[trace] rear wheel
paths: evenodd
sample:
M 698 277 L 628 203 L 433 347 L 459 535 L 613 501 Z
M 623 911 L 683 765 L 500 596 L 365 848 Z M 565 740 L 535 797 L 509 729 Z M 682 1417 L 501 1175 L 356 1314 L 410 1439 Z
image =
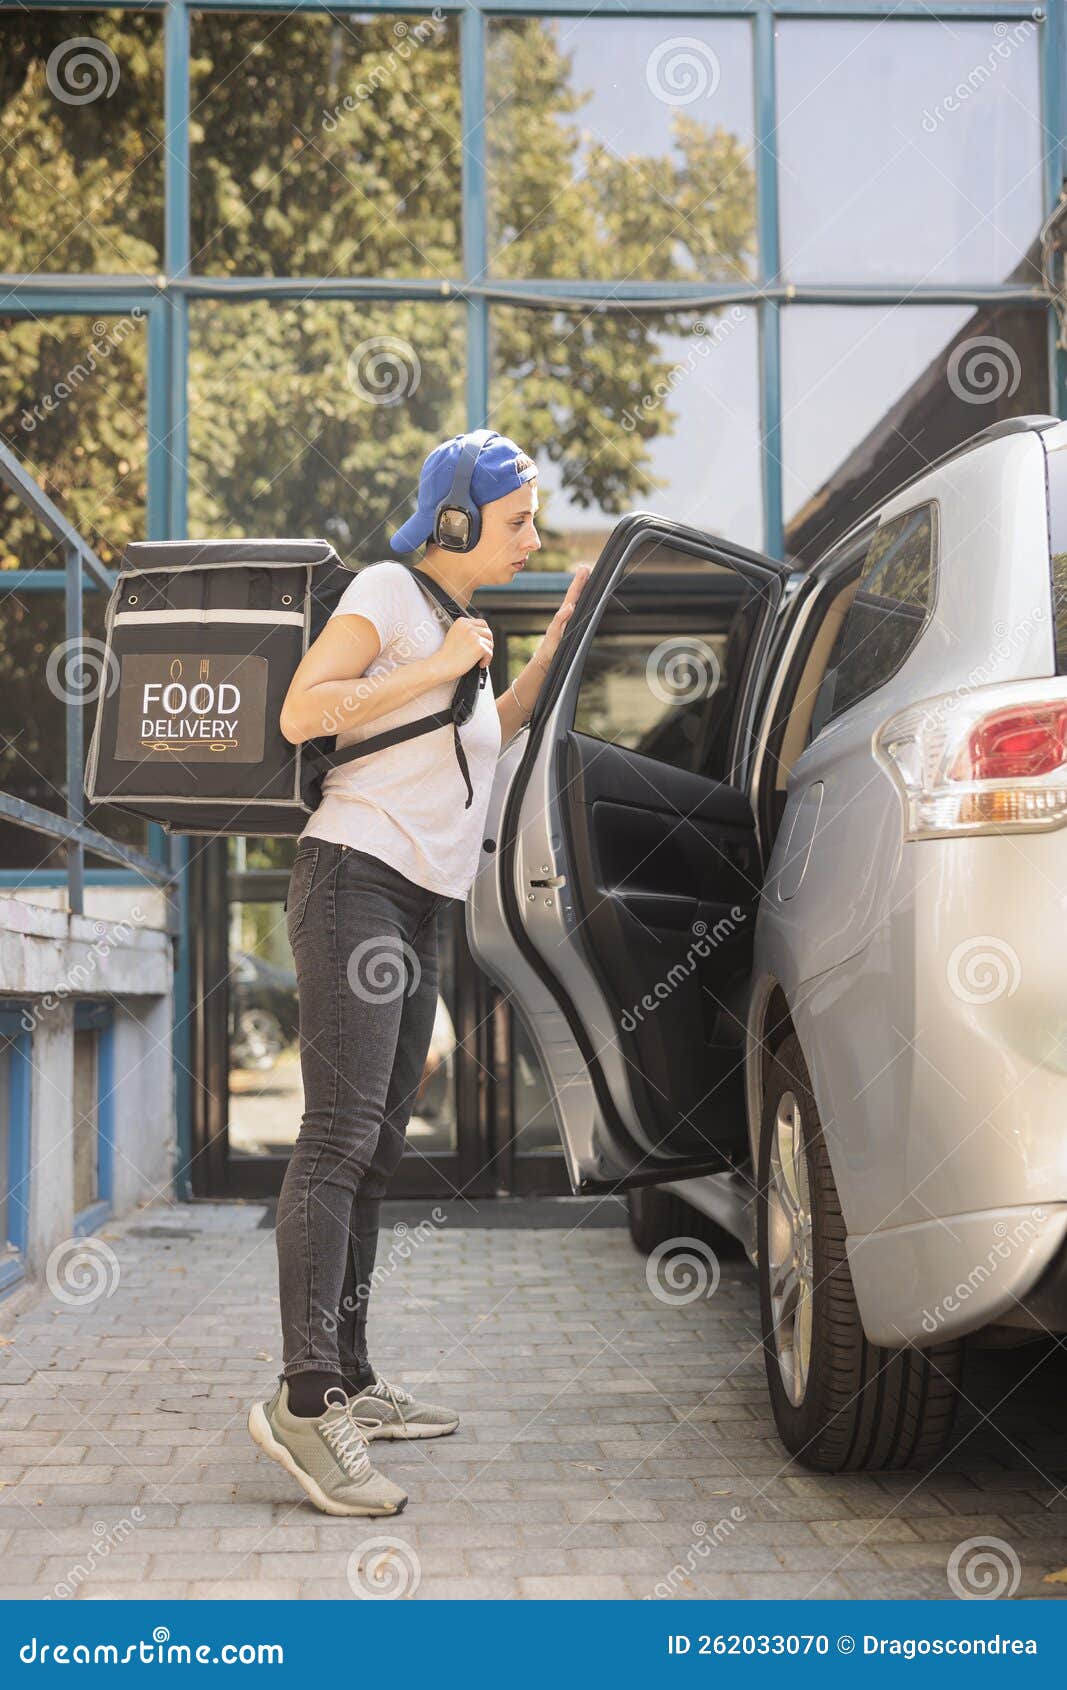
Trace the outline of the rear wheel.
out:
M 732 1235 L 674 1193 L 656 1185 L 632 1189 L 628 1194 L 628 1207 L 630 1236 L 636 1248 L 646 1255 L 661 1245 L 675 1239 L 694 1238 L 706 1244 L 724 1258 L 741 1253 L 741 1247 Z
M 948 1342 L 926 1350 L 892 1350 L 869 1343 L 863 1332 L 845 1250 L 845 1226 L 809 1077 L 798 1040 L 792 1034 L 776 1053 L 768 1076 L 761 1130 L 758 1215 L 758 1254 L 762 1327 L 768 1384 L 778 1431 L 786 1450 L 817 1471 L 870 1470 L 926 1466 L 943 1451 L 951 1430 L 958 1394 L 963 1345 Z

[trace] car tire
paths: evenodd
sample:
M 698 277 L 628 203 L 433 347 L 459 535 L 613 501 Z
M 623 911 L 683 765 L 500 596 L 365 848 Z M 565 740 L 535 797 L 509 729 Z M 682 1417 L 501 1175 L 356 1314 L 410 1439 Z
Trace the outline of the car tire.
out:
M 657 1186 L 646 1186 L 631 1190 L 628 1195 L 629 1234 L 637 1250 L 646 1255 L 665 1243 L 678 1238 L 694 1238 L 704 1243 L 724 1259 L 743 1254 L 742 1248 L 732 1235 L 674 1193 Z
M 958 1397 L 963 1345 L 954 1341 L 926 1349 L 888 1349 L 868 1342 L 862 1327 L 845 1249 L 846 1228 L 808 1072 L 797 1036 L 791 1035 L 776 1052 L 768 1074 L 762 1119 L 758 1179 L 757 1248 L 764 1355 L 774 1417 L 782 1444 L 804 1465 L 819 1472 L 868 1471 L 927 1466 L 943 1452 L 951 1432 Z

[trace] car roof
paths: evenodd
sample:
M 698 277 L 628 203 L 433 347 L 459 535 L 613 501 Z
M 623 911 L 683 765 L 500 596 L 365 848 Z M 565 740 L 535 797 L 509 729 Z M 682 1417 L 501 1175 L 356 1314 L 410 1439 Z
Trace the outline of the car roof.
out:
M 971 436 L 926 465 L 895 487 L 889 494 L 867 510 L 809 567 L 813 571 L 819 570 L 826 559 L 839 556 L 872 521 L 884 507 L 934 471 L 976 449 L 996 440 L 1019 434 L 1044 431 L 1061 425 L 1062 419 L 1045 414 L 1029 414 L 996 422 Z

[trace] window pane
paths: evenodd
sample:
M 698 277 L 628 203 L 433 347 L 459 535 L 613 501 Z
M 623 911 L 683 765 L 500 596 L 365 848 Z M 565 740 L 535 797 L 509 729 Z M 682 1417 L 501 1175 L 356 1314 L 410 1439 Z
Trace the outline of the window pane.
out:
M 98 1198 L 98 1092 L 97 1069 L 98 1033 L 90 1029 L 77 1029 L 74 1034 L 73 1133 L 74 1213 L 79 1214 Z
M 12 1064 L 10 1046 L 6 1035 L 0 1032 L 0 1265 L 12 1251 L 11 1240 L 14 1198 L 11 1192 L 11 1096 Z
M 271 870 L 289 872 L 297 845 L 297 836 L 273 838 L 234 836 L 227 841 L 228 868 L 232 871 L 241 872 L 257 870 Z
M 157 272 L 162 265 L 163 187 L 163 29 L 161 16 L 129 11 L 39 10 L 35 7 L 0 10 L 0 206 L 0 270 L 7 272 Z
M 933 603 L 935 571 L 934 537 L 935 531 L 932 507 L 926 506 L 882 524 L 873 534 L 858 586 L 839 639 L 840 650 L 831 655 L 826 691 L 819 698 L 819 717 L 839 715 L 885 683 L 897 671 L 920 636 Z
M 294 15 L 203 13 L 194 18 L 192 68 L 192 247 L 195 269 L 210 274 L 455 276 L 460 264 L 460 182 L 462 159 L 458 26 L 456 18 L 308 14 Z
M 66 812 L 66 699 L 83 701 L 84 744 L 88 747 L 100 681 L 106 673 L 102 661 L 106 595 L 101 589 L 83 594 L 84 652 L 71 654 L 66 642 L 63 599 L 59 594 L 4 591 L 0 573 L 0 610 L 4 623 L 4 638 L 0 645 L 0 696 L 5 700 L 3 733 L 0 737 L 0 791 L 24 799 L 58 815 Z M 65 850 L 47 836 L 0 820 L 0 868 L 65 868 Z M 144 850 L 146 838 L 145 823 L 108 805 L 88 809 L 87 822 L 108 836 Z M 88 855 L 86 861 L 97 866 L 115 867 Z
M 137 309 L 121 317 L 60 316 L 0 318 L 0 436 L 108 567 L 116 567 L 126 543 L 145 534 L 147 493 L 147 321 Z M 64 567 L 63 549 L 11 492 L 0 487 L 0 608 L 6 635 L 0 647 L 0 685 L 10 707 L 0 753 L 0 789 L 58 813 L 65 809 L 65 701 L 81 701 L 87 747 L 101 675 L 106 593 L 87 585 L 83 595 L 85 646 L 80 654 L 67 647 L 62 596 L 16 591 L 5 585 L 4 571 Z M 63 869 L 66 854 L 45 836 L 0 821 L 0 867 Z M 105 806 L 90 813 L 89 822 L 110 836 L 143 848 L 145 824 Z
M 715 779 L 727 779 L 731 731 L 751 641 L 763 607 L 761 592 L 730 568 L 672 552 L 668 544 L 639 549 L 628 566 L 624 585 L 617 587 L 584 661 L 574 721 L 576 731 Z M 675 613 L 663 628 L 655 613 L 674 591 L 676 604 L 684 592 L 686 609 Z M 639 589 L 657 585 L 659 575 L 664 592 L 649 594 L 647 605 Z M 691 608 L 696 593 L 703 602 L 701 609 Z
M 282 902 L 232 902 L 230 908 L 229 1047 L 230 1072 L 229 1141 L 231 1152 L 260 1155 L 293 1144 L 298 1133 L 303 1110 L 303 1094 L 299 1062 L 296 979 Z
M 18 318 L 0 316 L 0 437 L 44 488 L 68 520 L 111 567 L 128 541 L 144 537 L 147 490 L 147 425 L 146 408 L 147 322 L 142 312 L 117 317 L 57 316 Z M 62 568 L 62 550 L 13 494 L 0 486 L 0 569 Z
M 519 676 L 522 670 L 531 660 L 543 635 L 508 635 L 506 643 L 507 665 L 507 678 L 509 684 Z
M 804 561 L 812 561 L 867 512 L 882 503 L 902 482 L 966 439 L 1004 417 L 1049 411 L 1046 312 L 1038 310 L 923 305 L 888 308 L 793 306 L 783 312 L 783 454 L 787 552 Z
M 574 723 L 576 731 L 690 770 L 704 767 L 703 751 L 709 739 L 715 737 L 713 725 L 728 694 L 724 670 L 727 644 L 726 629 L 704 629 L 665 639 L 657 634 L 612 633 L 599 636 L 585 663 Z
M 492 311 L 490 423 L 514 438 L 537 461 L 539 473 L 539 530 L 544 546 L 531 562 L 537 570 L 569 569 L 595 558 L 622 514 L 641 508 L 758 547 L 762 538 L 756 321 L 753 313 L 734 306 L 715 316 L 676 313 L 597 315 L 498 307 Z
M 751 32 L 747 21 L 594 17 L 490 19 L 487 73 L 487 121 L 491 271 L 499 276 L 735 280 L 753 274 L 756 248 L 755 182 L 753 160 Z
M 230 904 L 229 1039 L 229 1147 L 237 1155 L 263 1155 L 290 1150 L 300 1130 L 304 1104 L 299 1052 L 299 1016 L 296 974 L 281 901 L 235 901 Z M 445 910 L 437 918 L 439 973 L 437 1013 L 408 1128 L 408 1154 L 454 1150 L 456 1142 L 455 1072 L 455 911 Z
M 998 282 L 1016 274 L 1027 281 L 1040 279 L 1032 258 L 1042 215 L 1043 142 L 1037 26 L 1032 19 L 940 22 L 933 20 L 793 20 L 777 25 L 781 239 L 784 271 L 792 281 Z
M 326 536 L 350 564 L 390 558 L 389 537 L 412 510 L 423 458 L 437 442 L 464 428 L 465 307 L 414 303 L 381 304 L 310 300 L 293 303 L 196 301 L 190 312 L 190 457 L 189 524 L 192 535 L 235 533 Z

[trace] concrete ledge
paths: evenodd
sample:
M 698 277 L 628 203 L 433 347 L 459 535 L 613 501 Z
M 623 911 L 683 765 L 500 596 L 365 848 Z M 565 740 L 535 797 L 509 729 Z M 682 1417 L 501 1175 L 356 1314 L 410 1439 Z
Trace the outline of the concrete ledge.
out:
M 109 1068 L 96 1070 L 98 1121 L 108 1121 L 110 1188 L 102 1180 L 94 1194 L 117 1218 L 145 1201 L 170 1192 L 177 1153 L 172 1037 L 174 956 L 170 936 L 150 925 L 154 906 L 131 887 L 111 920 L 35 905 L 22 897 L 0 896 L 0 1002 L 15 1000 L 24 1032 L 32 1035 L 28 1108 L 29 1169 L 21 1198 L 27 1214 L 24 1260 L 31 1281 L 44 1275 L 52 1251 L 71 1242 L 86 1202 L 76 1187 L 74 1161 L 78 1124 L 75 1100 L 76 1009 L 77 1000 L 103 1000 L 112 1006 L 107 1036 Z
M 166 934 L 147 925 L 148 909 L 133 897 L 126 917 L 112 922 L 31 904 L 21 899 L 0 895 L 0 992 L 37 997 L 46 995 L 60 999 L 75 995 L 166 996 L 171 992 L 173 967 L 171 942 Z

